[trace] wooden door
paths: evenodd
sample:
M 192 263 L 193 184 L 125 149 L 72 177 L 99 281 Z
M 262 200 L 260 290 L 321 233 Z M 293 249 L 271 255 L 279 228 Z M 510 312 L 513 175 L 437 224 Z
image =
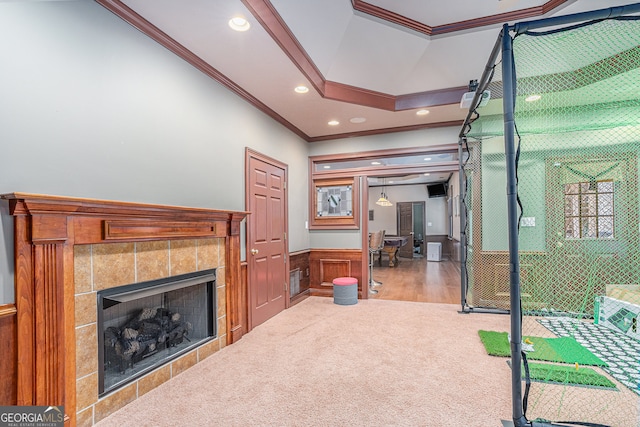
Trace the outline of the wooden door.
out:
M 285 165 L 261 155 L 248 151 L 247 158 L 247 208 L 250 213 L 247 218 L 247 243 L 249 320 L 251 329 L 264 322 L 286 308 L 288 300 L 288 275 L 287 244 L 286 240 L 287 220 L 286 216 L 287 208 L 286 185 L 287 169 Z
M 424 251 L 425 247 L 425 218 L 425 209 L 426 205 L 424 201 L 420 202 L 413 202 L 413 233 L 414 231 L 413 239 L 413 254 L 416 254 L 416 248 L 418 248 L 417 253 L 421 255 L 425 255 Z
M 407 258 L 413 258 L 413 202 L 397 202 L 398 234 L 401 236 L 408 236 L 408 243 L 400 248 L 398 254 L 399 256 Z

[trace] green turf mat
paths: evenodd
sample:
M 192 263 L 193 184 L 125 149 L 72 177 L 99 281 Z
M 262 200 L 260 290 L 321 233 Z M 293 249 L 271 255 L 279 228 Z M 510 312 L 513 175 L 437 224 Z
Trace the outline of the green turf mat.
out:
M 555 365 L 543 363 L 529 363 L 530 376 L 533 381 L 545 382 L 563 384 L 569 384 L 616 389 L 616 385 L 606 377 L 600 374 L 591 368 L 581 367 L 577 369 L 573 366 L 561 365 Z M 524 380 L 525 371 L 523 367 L 522 371 Z
M 574 339 L 570 337 L 552 338 L 530 337 L 524 336 L 523 340 L 532 342 L 535 351 L 527 353 L 527 358 L 531 360 L 538 360 L 554 362 L 596 366 L 606 366 L 608 365 L 580 344 Z M 511 350 L 507 332 L 502 332 L 488 331 L 480 330 L 478 333 L 486 350 L 489 355 L 508 357 L 511 355 Z
M 565 363 L 576 363 L 584 365 L 601 366 L 607 366 L 607 364 L 578 342 L 573 337 L 560 337 L 556 338 L 548 338 L 544 339 L 549 345 L 552 348 L 567 362 Z

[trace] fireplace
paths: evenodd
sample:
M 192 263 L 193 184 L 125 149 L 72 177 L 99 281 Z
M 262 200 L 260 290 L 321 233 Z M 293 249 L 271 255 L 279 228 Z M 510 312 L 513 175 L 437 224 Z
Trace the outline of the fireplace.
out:
M 125 385 L 156 368 L 209 341 L 216 336 L 215 308 L 216 304 L 216 269 L 211 269 L 192 273 L 107 289 L 97 293 L 98 313 L 97 326 L 98 330 L 99 396 L 104 395 Z
M 18 349 L 15 381 L 18 406 L 65 405 L 65 425 L 93 425 L 115 411 L 202 361 L 227 345 L 238 341 L 246 331 L 247 307 L 240 256 L 240 228 L 246 212 L 147 204 L 20 193 L 0 194 L 0 199 L 9 201 L 9 212 L 14 218 L 16 329 L 15 337 Z M 215 335 L 189 350 L 110 393 L 101 393 L 99 389 L 99 353 L 97 293 L 125 285 L 136 284 L 215 268 L 215 295 L 203 299 L 217 303 L 211 310 L 214 317 Z

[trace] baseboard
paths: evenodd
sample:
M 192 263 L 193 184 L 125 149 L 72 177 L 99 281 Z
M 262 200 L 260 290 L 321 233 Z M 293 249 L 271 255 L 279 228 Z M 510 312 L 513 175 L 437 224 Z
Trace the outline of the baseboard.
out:
M 290 301 L 290 307 L 295 305 L 311 296 L 310 288 L 292 297 Z

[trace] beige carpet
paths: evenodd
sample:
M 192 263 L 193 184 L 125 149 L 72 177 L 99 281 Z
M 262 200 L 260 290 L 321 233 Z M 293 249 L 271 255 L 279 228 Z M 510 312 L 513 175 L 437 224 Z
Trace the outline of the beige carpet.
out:
M 311 297 L 271 319 L 245 336 L 237 343 L 227 347 L 100 422 L 98 426 L 399 426 L 501 426 L 501 419 L 511 420 L 510 373 L 504 358 L 488 357 L 478 336 L 478 329 L 508 331 L 509 316 L 482 314 L 457 314 L 459 306 L 379 300 L 363 300 L 352 306 L 336 306 L 331 298 Z

